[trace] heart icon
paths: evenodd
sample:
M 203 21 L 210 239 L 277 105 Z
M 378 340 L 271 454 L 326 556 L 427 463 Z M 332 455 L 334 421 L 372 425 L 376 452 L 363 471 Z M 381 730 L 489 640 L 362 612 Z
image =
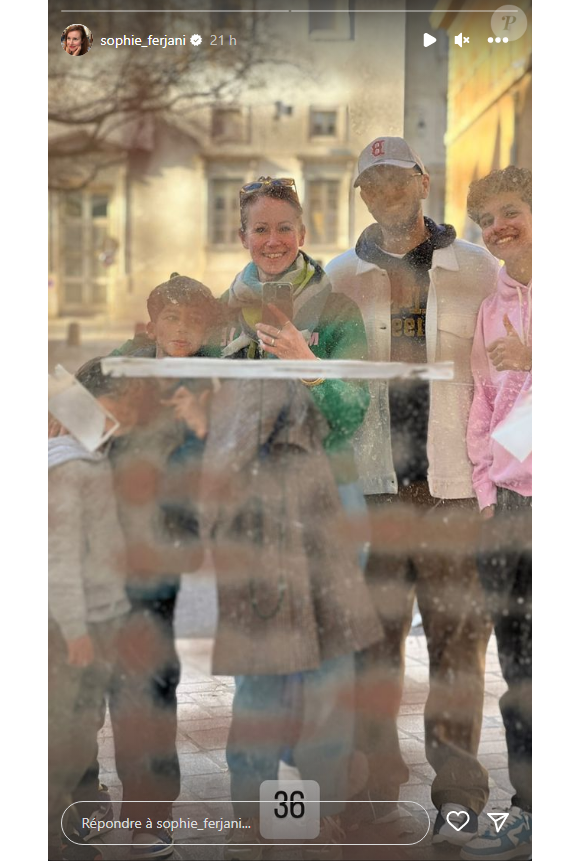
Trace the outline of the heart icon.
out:
M 449 825 L 453 828 L 458 832 L 462 830 L 469 822 L 469 813 L 464 810 L 462 811 L 451 811 L 447 814 L 446 819 Z M 464 816 L 466 820 L 457 824 L 453 820 L 452 822 L 452 818 L 461 820 Z

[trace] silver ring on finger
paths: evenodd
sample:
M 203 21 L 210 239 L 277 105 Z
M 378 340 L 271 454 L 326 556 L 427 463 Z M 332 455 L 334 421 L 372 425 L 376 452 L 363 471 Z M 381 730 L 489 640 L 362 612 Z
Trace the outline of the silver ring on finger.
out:
M 271 336 L 271 346 L 274 346 L 276 342 L 276 338 L 273 336 Z

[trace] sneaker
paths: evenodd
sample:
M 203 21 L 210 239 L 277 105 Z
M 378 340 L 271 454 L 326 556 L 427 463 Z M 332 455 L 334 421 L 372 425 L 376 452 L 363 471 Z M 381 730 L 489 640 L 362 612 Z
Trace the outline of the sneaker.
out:
M 447 843 L 457 846 L 464 846 L 478 834 L 478 816 L 474 811 L 460 804 L 447 803 L 443 805 L 436 818 L 433 834 L 432 844 Z M 452 819 L 453 825 L 446 819 L 449 815 Z
M 379 809 L 377 806 L 377 814 L 373 820 L 373 824 L 391 824 L 398 821 L 403 817 L 404 811 L 397 802 L 388 804 L 383 803 Z
M 64 837 L 64 842 L 61 851 L 61 856 L 64 861 L 102 861 L 103 857 L 100 848 L 94 846 L 80 845 Z M 77 836 L 72 834 L 76 841 Z
M 462 849 L 460 857 L 466 861 L 476 861 L 476 859 L 494 859 L 494 861 L 503 861 L 503 859 L 526 859 L 531 857 L 532 839 L 532 815 L 513 805 L 510 811 L 508 818 L 497 833 L 494 823 L 490 823 L 483 832 Z
M 371 792 L 367 789 L 356 796 L 346 807 L 341 817 L 341 827 L 349 834 L 371 826 L 376 826 L 396 822 L 402 818 L 402 812 L 397 801 L 384 801 L 371 798 Z
M 80 823 L 74 828 L 83 842 L 87 842 L 112 830 L 112 827 L 107 827 L 103 824 L 112 818 L 113 810 L 110 796 L 108 792 L 99 790 L 97 805 L 88 817 L 83 811 Z M 89 825 L 82 826 L 82 818 L 90 818 L 91 823 L 95 819 L 95 826 Z
M 326 816 L 321 821 L 320 833 L 318 837 L 309 842 L 309 845 L 303 848 L 302 853 L 304 861 L 342 861 L 342 845 L 345 840 L 345 833 L 341 827 L 339 816 Z
M 262 861 L 264 844 L 259 831 L 259 819 L 256 817 L 249 818 L 241 819 L 241 823 L 242 827 L 235 827 L 230 829 L 226 838 L 226 844 L 224 852 L 224 857 L 225 861 Z
M 151 859 L 165 857 L 171 854 L 174 849 L 174 840 L 172 835 L 163 829 L 157 832 L 137 832 L 133 834 L 132 843 L 128 858 L 132 861 L 137 861 L 137 859 Z

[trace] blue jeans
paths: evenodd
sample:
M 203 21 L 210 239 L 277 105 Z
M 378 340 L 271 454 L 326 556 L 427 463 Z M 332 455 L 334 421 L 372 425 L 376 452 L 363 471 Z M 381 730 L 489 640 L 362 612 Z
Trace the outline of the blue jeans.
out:
M 359 523 L 357 525 L 362 537 L 362 541 L 358 548 L 358 562 L 364 574 L 369 555 L 371 536 L 367 503 L 360 483 L 358 481 L 347 484 L 341 484 L 337 485 L 342 505 L 348 516 Z
M 226 756 L 231 778 L 231 795 L 235 816 L 244 818 L 258 814 L 259 785 L 265 780 L 277 780 L 280 758 L 290 739 L 295 762 L 303 780 L 316 780 L 320 786 L 322 817 L 340 812 L 344 807 L 349 761 L 354 746 L 354 715 L 353 711 L 354 655 L 350 653 L 324 662 L 315 670 L 289 675 L 258 675 L 237 677 L 232 712 L 232 721 L 226 749 Z M 255 801 L 255 804 L 236 804 L 237 801 Z
M 358 521 L 357 528 L 361 535 L 362 540 L 358 547 L 358 561 L 363 573 L 366 567 L 370 550 L 370 526 L 367 503 L 359 481 L 346 484 L 337 484 L 342 505 L 348 517 Z M 289 704 L 290 709 L 294 708 L 294 702 L 296 698 L 294 691 L 301 688 L 301 672 L 289 677 L 285 690 L 285 696 Z M 292 766 L 297 765 L 291 743 L 283 749 L 281 756 L 282 761 Z

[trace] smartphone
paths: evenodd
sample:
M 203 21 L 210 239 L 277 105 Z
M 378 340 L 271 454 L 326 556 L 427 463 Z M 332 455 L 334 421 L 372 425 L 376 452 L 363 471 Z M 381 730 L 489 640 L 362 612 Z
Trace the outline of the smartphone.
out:
M 268 306 L 270 305 L 274 306 L 286 316 L 291 321 L 293 317 L 293 285 L 288 282 L 264 282 L 262 289 L 262 322 L 274 326 L 280 325 L 280 321 L 274 316 Z

